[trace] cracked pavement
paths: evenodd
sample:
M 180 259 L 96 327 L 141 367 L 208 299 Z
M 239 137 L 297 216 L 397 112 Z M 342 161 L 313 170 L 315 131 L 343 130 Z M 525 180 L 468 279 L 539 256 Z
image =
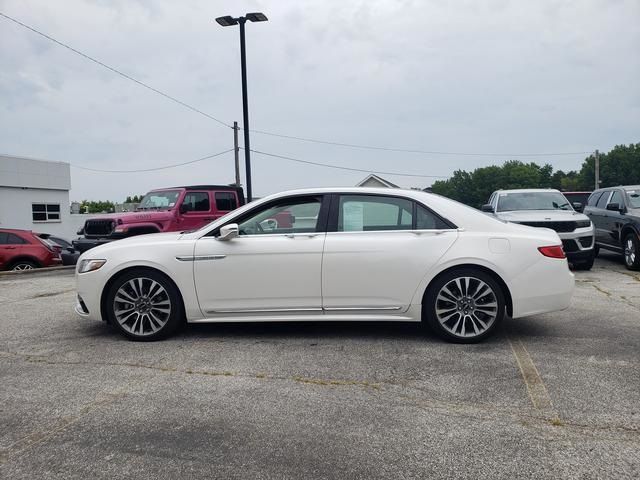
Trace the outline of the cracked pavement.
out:
M 0 277 L 0 475 L 4 478 L 411 478 L 638 478 L 640 474 L 640 273 L 627 271 L 616 256 L 603 253 L 591 272 L 576 272 L 576 291 L 571 308 L 566 311 L 506 322 L 497 336 L 479 345 L 449 345 L 413 324 L 362 323 L 193 325 L 170 340 L 153 343 L 127 342 L 104 324 L 81 319 L 74 314 L 74 276 L 64 271 Z

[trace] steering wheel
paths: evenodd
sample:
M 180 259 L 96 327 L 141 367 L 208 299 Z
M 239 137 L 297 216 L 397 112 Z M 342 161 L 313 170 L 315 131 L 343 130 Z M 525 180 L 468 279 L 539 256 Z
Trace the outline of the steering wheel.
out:
M 261 223 L 265 224 L 266 228 L 267 226 L 269 230 L 275 230 L 279 227 L 278 221 L 274 218 L 269 218 L 264 220 Z M 262 229 L 262 224 L 261 227 Z

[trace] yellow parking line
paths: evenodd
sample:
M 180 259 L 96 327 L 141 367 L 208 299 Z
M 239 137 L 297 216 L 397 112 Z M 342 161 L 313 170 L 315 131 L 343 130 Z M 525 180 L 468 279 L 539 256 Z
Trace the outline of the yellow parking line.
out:
M 561 425 L 562 423 L 557 412 L 556 412 L 546 387 L 541 376 L 524 344 L 518 339 L 512 339 L 509 335 L 507 338 L 514 356 L 520 370 L 530 398 L 534 408 L 538 410 L 546 417 L 550 420 L 553 425 Z

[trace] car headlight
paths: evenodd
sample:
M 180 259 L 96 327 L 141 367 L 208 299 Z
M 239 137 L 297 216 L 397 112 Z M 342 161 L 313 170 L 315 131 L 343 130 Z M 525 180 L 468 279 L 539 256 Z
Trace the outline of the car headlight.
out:
M 576 228 L 583 228 L 590 227 L 591 225 L 591 221 L 589 220 L 583 220 L 579 221 L 576 221 Z
M 85 273 L 97 270 L 103 266 L 107 261 L 103 259 L 83 259 L 79 264 L 78 269 L 78 273 Z

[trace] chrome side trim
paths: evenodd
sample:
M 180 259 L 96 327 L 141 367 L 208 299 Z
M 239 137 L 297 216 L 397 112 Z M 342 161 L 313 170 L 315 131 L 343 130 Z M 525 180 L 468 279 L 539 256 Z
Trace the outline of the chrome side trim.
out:
M 224 313 L 276 313 L 299 312 L 321 312 L 323 308 L 317 307 L 319 308 L 291 308 L 269 309 L 240 309 L 218 310 L 208 310 L 205 312 L 209 314 Z
M 206 314 L 218 314 L 227 313 L 231 314 L 256 313 L 285 313 L 308 312 L 321 312 L 325 311 L 329 312 L 346 311 L 367 311 L 371 312 L 376 311 L 397 311 L 403 308 L 399 306 L 389 306 L 385 307 L 341 307 L 295 308 L 263 309 L 238 309 L 216 310 L 207 310 Z
M 227 256 L 225 255 L 208 255 L 206 256 L 175 256 L 176 260 L 185 262 L 192 261 L 218 260 L 223 259 Z
M 323 307 L 323 311 L 382 311 L 380 310 L 389 311 L 394 311 L 403 309 L 399 306 L 389 306 L 385 307 Z

